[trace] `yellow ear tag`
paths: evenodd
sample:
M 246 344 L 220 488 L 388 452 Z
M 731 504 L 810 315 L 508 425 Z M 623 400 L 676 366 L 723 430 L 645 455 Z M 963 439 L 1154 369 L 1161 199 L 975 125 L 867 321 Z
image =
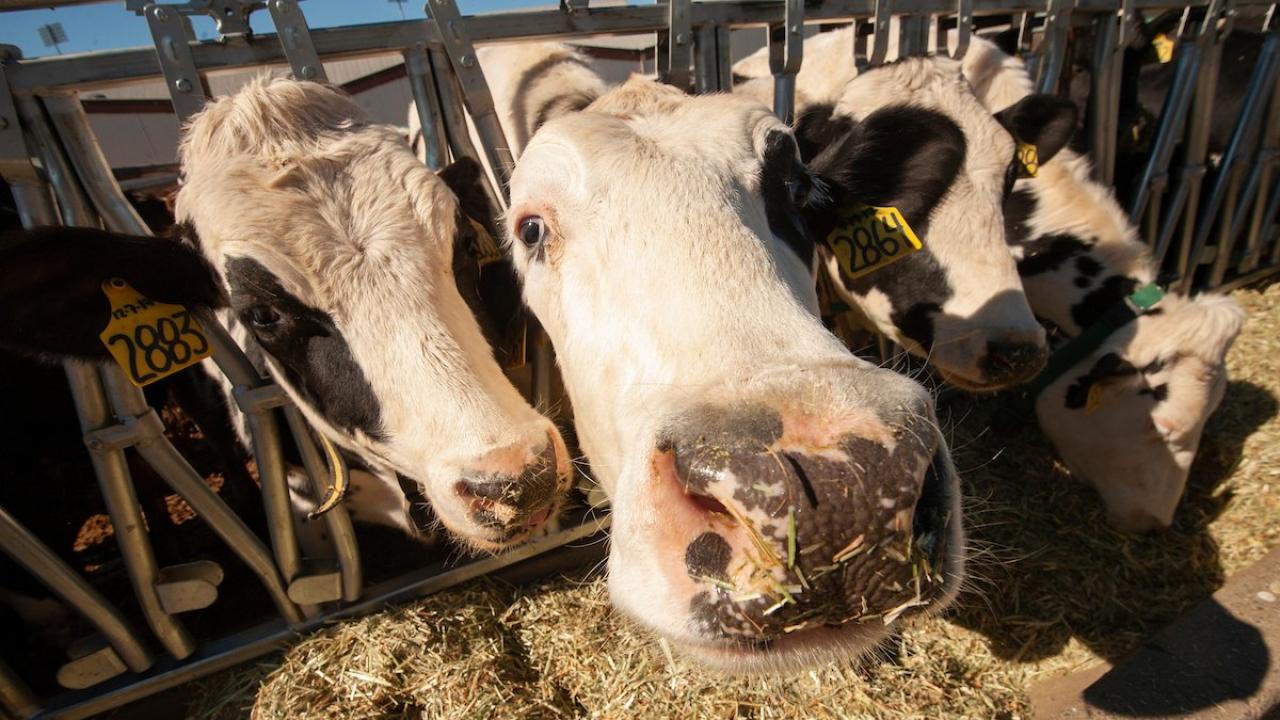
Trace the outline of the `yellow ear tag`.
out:
M 1017 156 L 1020 164 L 1019 173 L 1019 178 L 1033 178 L 1037 176 L 1040 163 L 1038 157 L 1038 152 L 1036 146 L 1032 144 L 1019 141 L 1017 147 Z
M 475 242 L 474 247 L 478 264 L 482 266 L 502 260 L 502 252 L 501 248 L 482 223 L 468 216 L 467 218 L 475 233 Z
M 102 283 L 102 289 L 111 304 L 111 319 L 99 337 L 134 385 L 141 387 L 178 372 L 208 357 L 212 351 L 200 325 L 185 307 L 157 302 L 145 297 L 120 278 L 112 278 Z
M 854 279 L 884 267 L 921 249 L 922 243 L 897 208 L 872 206 L 860 203 L 854 203 L 840 209 L 838 225 L 826 236 L 825 242 L 835 256 L 846 279 Z
M 1096 411 L 1100 405 L 1102 400 L 1102 384 L 1095 383 L 1090 386 L 1087 396 L 1085 408 L 1085 414 L 1088 415 Z
M 1161 64 L 1167 64 L 1172 60 L 1173 52 L 1176 42 L 1165 34 L 1160 33 L 1153 38 L 1152 43 L 1157 55 L 1158 59 Z

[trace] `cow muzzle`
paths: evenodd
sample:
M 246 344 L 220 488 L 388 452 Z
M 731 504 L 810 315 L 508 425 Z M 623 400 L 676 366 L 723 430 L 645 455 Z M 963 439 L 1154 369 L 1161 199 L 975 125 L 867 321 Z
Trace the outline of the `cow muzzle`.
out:
M 560 501 L 569 484 L 567 455 L 555 437 L 549 437 L 544 444 L 533 449 L 514 447 L 494 450 L 479 458 L 473 466 L 463 470 L 453 486 L 453 502 L 449 504 L 462 511 L 453 513 L 453 522 L 441 515 L 455 532 L 468 541 L 486 550 L 497 550 L 525 539 L 556 514 Z M 465 525 L 457 519 L 458 514 L 465 516 Z
M 882 631 L 899 617 L 948 602 L 958 579 L 958 525 L 955 476 L 929 413 L 907 412 L 889 422 L 863 420 L 849 424 L 753 407 L 734 409 L 706 408 L 687 414 L 667 429 L 652 456 L 653 482 L 671 489 L 671 501 L 683 503 L 680 520 L 670 524 L 668 532 L 678 532 L 683 549 L 682 585 L 689 587 L 688 625 L 697 639 L 689 649 L 698 654 L 746 651 L 754 654 L 854 628 Z

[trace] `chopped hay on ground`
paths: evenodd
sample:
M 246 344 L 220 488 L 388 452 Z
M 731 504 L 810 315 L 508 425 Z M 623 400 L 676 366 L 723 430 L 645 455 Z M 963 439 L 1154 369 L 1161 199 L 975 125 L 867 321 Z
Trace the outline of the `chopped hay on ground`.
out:
M 659 717 L 738 717 L 1015 718 L 1028 716 L 1026 688 L 1036 680 L 1118 658 L 1219 587 L 1226 576 L 1259 559 L 1280 536 L 1280 419 L 1276 419 L 1280 377 L 1280 284 L 1263 291 L 1236 292 L 1250 318 L 1229 359 L 1231 379 L 1224 403 L 1210 422 L 1185 499 L 1169 532 L 1135 538 L 1110 531 L 1094 493 L 1070 479 L 1038 432 L 1015 403 L 950 397 L 941 407 L 968 501 L 967 521 L 975 548 L 970 588 L 944 618 L 910 621 L 902 634 L 860 667 L 827 667 L 787 677 L 736 679 L 703 670 L 667 649 L 610 608 L 603 579 L 577 576 L 516 590 L 485 579 L 409 606 L 321 630 L 280 656 L 205 681 L 191 718 L 256 718 L 428 718 Z

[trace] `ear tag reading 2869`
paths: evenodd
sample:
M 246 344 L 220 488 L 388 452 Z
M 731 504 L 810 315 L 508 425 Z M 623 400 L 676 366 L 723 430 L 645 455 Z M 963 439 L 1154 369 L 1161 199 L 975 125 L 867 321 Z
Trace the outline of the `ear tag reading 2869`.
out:
M 209 357 L 211 349 L 200 325 L 185 307 L 157 302 L 145 297 L 120 278 L 112 278 L 102 283 L 102 289 L 111 304 L 111 319 L 99 337 L 134 385 L 141 387 L 173 374 Z
M 826 236 L 826 243 L 837 259 L 846 279 L 854 279 L 884 267 L 921 249 L 922 244 L 901 213 L 897 208 L 872 206 L 860 203 L 855 203 L 840 209 L 840 223 Z
M 1017 146 L 1017 156 L 1019 163 L 1018 178 L 1034 178 L 1037 176 L 1040 163 L 1038 157 L 1038 151 L 1034 144 L 1018 141 Z

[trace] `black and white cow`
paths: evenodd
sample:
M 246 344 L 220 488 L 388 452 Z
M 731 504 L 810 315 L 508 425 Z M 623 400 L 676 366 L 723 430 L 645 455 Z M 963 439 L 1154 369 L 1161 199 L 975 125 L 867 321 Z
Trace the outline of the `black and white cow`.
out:
M 1037 374 L 1047 356 L 1044 334 L 1033 316 L 1004 243 L 1002 204 L 1019 169 L 1015 138 L 1038 145 L 1042 163 L 1066 144 L 1076 116 L 1071 104 L 1046 96 L 1031 96 L 994 119 L 972 93 L 956 61 L 941 56 L 903 58 L 859 74 L 854 63 L 852 28 L 817 35 L 805 42 L 804 62 L 797 78 L 797 134 L 805 160 L 828 184 L 833 197 L 832 211 L 815 229 L 820 236 L 836 225 L 839 210 L 851 203 L 898 207 L 924 245 L 920 251 L 856 279 L 847 279 L 830 253 L 823 258 L 836 287 L 874 329 L 934 364 L 948 381 L 966 389 L 989 390 L 1018 384 Z M 772 99 L 765 51 L 735 64 L 734 73 L 752 80 L 734 88 L 762 99 Z
M 814 247 L 802 216 L 818 197 L 791 132 L 764 106 L 734 95 L 694 96 L 635 76 L 579 112 L 561 113 L 536 129 L 515 166 L 505 230 L 527 302 L 554 342 L 583 450 L 612 503 L 615 523 L 608 571 L 614 604 L 700 661 L 738 672 L 793 666 L 863 652 L 905 614 L 936 611 L 953 598 L 964 570 L 957 480 L 927 392 L 912 380 L 860 361 L 826 330 L 819 321 L 809 259 Z
M 1225 354 L 1242 327 L 1243 313 L 1231 298 L 1211 295 L 1185 297 L 1169 293 L 1151 310 L 1112 333 L 1090 356 L 1057 379 L 1035 399 L 1040 424 L 1075 475 L 1097 488 L 1115 526 L 1136 532 L 1170 525 L 1208 418 L 1221 401 L 1226 385 Z M 1112 190 L 1093 181 L 1086 159 L 1069 150 L 1041 166 L 1037 177 L 1018 181 L 1005 209 L 1009 242 L 1034 311 L 1069 337 L 1078 336 L 1136 289 L 1154 281 L 1158 272 L 1147 248 L 1116 201 Z M 1034 87 L 1022 64 L 986 41 L 974 39 L 964 60 L 965 73 L 983 102 L 994 112 L 1019 102 Z
M 99 284 L 118 276 L 152 299 L 214 309 L 252 360 L 284 388 L 315 428 L 363 466 L 353 514 L 413 531 L 400 479 L 427 496 L 438 519 L 462 541 L 478 549 L 495 550 L 525 537 L 555 511 L 570 472 L 566 448 L 554 425 L 533 410 L 501 372 L 454 280 L 455 247 L 467 247 L 475 230 L 468 217 L 493 228 L 493 219 L 474 182 L 478 173 L 455 167 L 436 176 L 423 167 L 393 128 L 372 124 L 349 96 L 321 84 L 260 77 L 233 95 L 212 103 L 187 126 L 180 148 L 183 178 L 176 202 L 179 239 L 123 236 L 84 228 L 43 228 L 0 257 L 0 345 L 27 353 L 98 360 L 107 356 L 98 338 L 110 311 Z

